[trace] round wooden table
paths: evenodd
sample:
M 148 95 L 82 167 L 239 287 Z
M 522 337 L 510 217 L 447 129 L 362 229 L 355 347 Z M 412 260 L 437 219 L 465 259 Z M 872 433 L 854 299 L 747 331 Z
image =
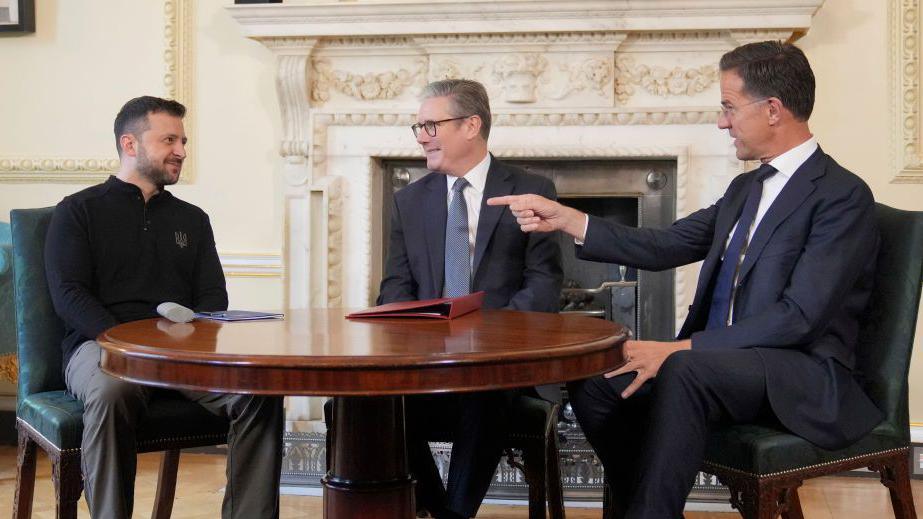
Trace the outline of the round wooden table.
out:
M 627 329 L 609 321 L 578 316 L 484 309 L 454 320 L 385 318 L 345 319 L 345 309 L 317 309 L 291 312 L 282 320 L 222 323 L 201 320 L 179 325 L 160 318 L 121 324 L 100 335 L 102 369 L 113 376 L 146 385 L 220 392 L 281 395 L 335 395 L 333 434 L 328 455 L 330 466 L 324 481 L 324 517 L 409 518 L 414 516 L 413 482 L 407 468 L 402 394 L 475 391 L 533 386 L 588 377 L 607 371 L 621 362 L 621 343 L 629 337 Z

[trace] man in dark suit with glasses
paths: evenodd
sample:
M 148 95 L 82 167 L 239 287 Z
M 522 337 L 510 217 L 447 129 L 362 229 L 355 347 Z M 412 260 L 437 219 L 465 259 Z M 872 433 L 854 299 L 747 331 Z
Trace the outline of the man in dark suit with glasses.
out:
M 502 208 L 485 206 L 487 198 L 514 194 L 535 193 L 554 200 L 556 193 L 551 181 L 502 163 L 487 152 L 491 118 L 488 96 L 482 84 L 467 80 L 444 80 L 426 86 L 413 132 L 424 152 L 430 174 L 395 193 L 386 270 L 380 289 L 379 303 L 458 296 L 477 291 L 485 290 L 484 307 L 557 312 L 562 279 L 559 245 L 551 234 L 523 234 L 512 215 Z M 437 518 L 473 517 L 485 495 L 503 450 L 514 391 L 492 391 L 451 395 L 417 396 L 406 398 L 408 446 L 411 469 L 417 481 L 417 500 Z M 454 441 L 447 485 L 444 490 L 426 441 L 433 430 L 448 432 Z

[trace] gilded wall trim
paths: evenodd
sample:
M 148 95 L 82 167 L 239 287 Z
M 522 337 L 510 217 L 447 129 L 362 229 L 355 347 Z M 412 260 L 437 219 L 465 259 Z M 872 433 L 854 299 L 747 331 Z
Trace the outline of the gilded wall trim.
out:
M 118 170 L 119 160 L 110 158 L 68 158 L 46 157 L 27 158 L 19 157 L 0 157 L 0 183 L 32 182 L 49 183 L 79 183 L 98 182 L 103 180 Z
M 923 143 L 921 143 L 921 129 L 923 125 L 920 108 L 921 97 L 920 86 L 920 0 L 895 0 L 889 3 L 889 10 L 891 41 L 890 47 L 891 61 L 890 73 L 892 98 L 892 168 L 895 176 L 891 179 L 891 183 L 923 183 Z
M 164 97 L 175 99 L 185 104 L 188 110 L 184 122 L 187 135 L 194 135 L 195 127 L 193 89 L 193 13 L 195 5 L 192 0 L 164 0 Z M 95 183 L 101 181 L 118 170 L 118 160 L 114 158 L 38 156 L 34 157 L 12 156 L 0 156 L 0 183 Z M 183 183 L 190 183 L 195 177 L 195 153 L 184 164 Z
M 191 142 L 187 147 L 188 157 L 184 162 L 182 183 L 191 183 L 195 180 L 196 166 L 195 140 L 196 130 L 196 118 L 193 80 L 194 76 L 193 61 L 194 39 L 194 14 L 195 4 L 193 0 L 164 0 L 164 97 L 179 101 L 186 106 L 187 112 L 183 120 L 185 131 Z

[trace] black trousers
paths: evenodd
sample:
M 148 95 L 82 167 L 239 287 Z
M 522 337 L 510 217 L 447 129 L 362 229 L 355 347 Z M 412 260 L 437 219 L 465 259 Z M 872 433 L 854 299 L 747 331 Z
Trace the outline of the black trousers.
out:
M 582 428 L 601 461 L 610 483 L 616 517 L 671 519 L 681 518 L 685 502 L 703 460 L 709 426 L 720 423 L 778 423 L 774 418 L 766 394 L 766 378 L 762 359 L 756 350 L 685 350 L 670 355 L 663 364 L 657 377 L 648 381 L 626 400 L 619 395 L 637 375 L 630 373 L 607 379 L 601 376 L 568 384 L 568 391 L 571 404 Z
M 471 393 L 409 396 L 405 397 L 405 404 L 408 457 L 411 471 L 417 481 L 416 490 L 417 502 L 437 517 L 449 516 L 474 517 L 489 487 L 507 439 L 511 409 L 517 391 L 491 391 Z M 429 441 L 452 441 L 453 445 L 445 489 L 428 445 Z

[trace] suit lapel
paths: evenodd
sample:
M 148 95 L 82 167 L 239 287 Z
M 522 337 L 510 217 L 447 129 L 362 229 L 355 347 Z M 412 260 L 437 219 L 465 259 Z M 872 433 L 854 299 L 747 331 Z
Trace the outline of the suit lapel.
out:
M 486 206 L 486 200 L 492 197 L 504 196 L 512 193 L 514 186 L 510 172 L 491 155 L 491 162 L 486 181 L 479 216 L 479 221 L 477 230 L 473 266 L 472 271 L 475 277 L 495 228 L 506 207 L 502 206 Z
M 715 237 L 710 250 L 701 267 L 693 304 L 693 308 L 700 308 L 702 302 L 707 294 L 711 280 L 714 275 L 716 267 L 718 266 L 731 230 L 741 214 L 749 188 L 749 182 L 741 182 L 741 186 L 733 193 L 726 193 L 715 226 Z M 748 175 L 755 175 L 751 171 Z
M 423 201 L 424 226 L 425 230 L 424 234 L 427 246 L 433 285 L 438 292 L 442 290 L 444 279 L 445 229 L 447 217 L 447 191 L 445 175 L 439 174 L 432 174 L 426 184 L 426 190 Z
M 778 226 L 795 211 L 815 189 L 814 180 L 825 173 L 825 156 L 820 147 L 799 167 L 786 184 L 766 213 L 755 230 L 740 268 L 738 279 L 742 280 L 750 271 Z

